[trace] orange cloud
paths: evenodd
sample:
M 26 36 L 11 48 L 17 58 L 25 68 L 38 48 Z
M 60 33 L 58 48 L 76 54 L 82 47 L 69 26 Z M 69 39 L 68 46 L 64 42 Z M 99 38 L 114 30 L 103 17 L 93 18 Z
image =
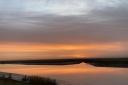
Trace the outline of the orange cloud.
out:
M 49 51 L 64 50 L 109 50 L 114 51 L 121 50 L 122 46 L 121 48 L 121 44 L 117 43 L 103 44 L 89 44 L 85 45 L 87 44 L 77 45 L 72 45 L 68 44 L 70 45 L 65 44 L 67 45 L 63 44 L 65 45 L 61 44 L 56 45 L 52 44 L 54 45 L 44 44 L 31 44 L 27 43 L 29 44 L 21 43 L 9 43 L 11 44 L 3 43 L 5 44 L 0 44 L 0 52 L 45 52 Z
M 29 59 L 46 58 L 66 58 L 73 57 L 78 58 L 82 57 L 95 56 L 103 54 L 108 54 L 116 52 L 119 52 L 123 50 L 122 45 L 119 43 L 100 44 L 83 44 L 77 45 L 79 44 L 75 45 L 60 44 L 56 45 L 58 44 L 53 45 L 55 44 L 37 44 L 27 43 L 29 44 L 25 43 L 1 43 L 0 46 L 0 53 L 1 53 L 0 55 L 2 56 L 1 59 L 24 59 L 29 58 Z

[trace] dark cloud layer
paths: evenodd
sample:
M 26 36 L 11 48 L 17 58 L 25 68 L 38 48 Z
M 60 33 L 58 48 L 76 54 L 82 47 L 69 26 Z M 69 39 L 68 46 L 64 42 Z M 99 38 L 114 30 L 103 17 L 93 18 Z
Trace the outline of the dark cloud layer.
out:
M 93 0 L 86 2 L 88 4 L 92 4 L 92 7 L 86 6 L 87 9 L 84 10 L 76 15 L 75 13 L 82 8 L 80 8 L 76 10 L 71 6 L 73 11 L 71 12 L 73 13 L 65 14 L 66 15 L 62 14 L 64 11 L 68 9 L 64 9 L 60 7 L 60 9 L 55 8 L 54 10 L 48 10 L 49 12 L 47 13 L 41 11 L 36 12 L 38 11 L 32 12 L 29 8 L 30 12 L 24 10 L 29 9 L 25 7 L 30 5 L 25 5 L 23 1 L 21 6 L 14 5 L 14 3 L 20 3 L 18 1 L 12 0 L 15 2 L 10 3 L 9 7 L 5 6 L 1 6 L 0 8 L 5 7 L 2 9 L 9 8 L 10 6 L 10 10 L 4 10 L 6 11 L 1 10 L 0 15 L 0 41 L 3 42 L 26 42 L 47 43 L 70 43 L 74 44 L 85 43 L 103 43 L 120 42 L 124 42 L 128 41 L 127 37 L 128 35 L 128 23 L 127 25 L 128 20 L 127 15 L 128 17 L 128 12 L 127 1 L 125 0 L 121 1 L 117 0 L 110 0 L 108 1 L 104 0 L 102 1 L 98 0 L 93 3 L 92 2 Z M 63 4 L 61 3 L 57 3 L 57 0 L 56 0 L 52 2 L 56 2 L 54 7 L 58 6 L 58 4 Z M 51 13 L 53 11 L 55 12 L 57 10 L 63 10 L 61 14 L 59 13 L 61 12 Z M 65 1 L 67 2 L 67 6 L 70 6 L 71 1 Z M 1 1 L 8 5 L 9 3 L 6 2 L 2 0 Z M 11 9 L 16 9 L 12 12 Z M 19 12 L 15 11 L 17 10 L 21 10 Z M 81 0 L 81 3 L 85 1 Z M 39 9 L 41 10 L 40 7 L 39 5 Z M 80 5 L 82 4 L 78 4 L 76 5 Z M 87 4 L 83 4 L 84 6 Z M 34 5 L 38 6 L 37 4 Z M 44 1 L 45 2 L 48 0 Z M 101 5 L 99 4 L 102 3 Z

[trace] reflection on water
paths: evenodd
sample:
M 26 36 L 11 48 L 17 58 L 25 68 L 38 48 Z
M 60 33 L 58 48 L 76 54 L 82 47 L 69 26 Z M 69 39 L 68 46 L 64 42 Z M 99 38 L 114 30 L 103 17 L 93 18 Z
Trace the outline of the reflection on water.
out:
M 128 81 L 127 82 L 128 76 L 128 69 L 118 68 L 99 68 L 95 67 L 82 63 L 83 64 L 74 65 L 58 66 L 49 66 L 45 65 L 39 66 L 33 66 L 17 65 L 1 65 L 0 68 L 1 68 L 0 71 L 16 73 L 21 74 L 34 75 L 38 75 L 46 77 L 49 77 L 57 79 L 57 80 L 62 82 L 63 81 L 70 83 L 72 85 L 115 85 L 113 84 L 118 85 L 127 85 Z

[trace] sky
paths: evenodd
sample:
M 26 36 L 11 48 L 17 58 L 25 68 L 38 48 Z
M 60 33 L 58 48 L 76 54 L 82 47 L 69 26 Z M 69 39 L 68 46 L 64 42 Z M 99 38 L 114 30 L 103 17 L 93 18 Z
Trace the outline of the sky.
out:
M 66 58 L 97 57 L 123 57 L 128 55 L 128 47 L 127 49 L 128 41 L 127 37 L 128 35 L 128 23 L 127 25 L 128 19 L 128 0 L 0 0 L 0 51 L 1 55 L 0 59 L 26 59 L 49 58 Z

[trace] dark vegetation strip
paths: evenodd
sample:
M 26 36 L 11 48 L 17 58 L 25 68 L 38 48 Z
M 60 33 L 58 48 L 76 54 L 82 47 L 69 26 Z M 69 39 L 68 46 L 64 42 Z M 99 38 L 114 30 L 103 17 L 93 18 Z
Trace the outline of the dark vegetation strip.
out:
M 32 76 L 22 75 L 22 78 L 18 79 L 18 76 L 14 78 L 14 75 L 16 74 L 7 73 L 3 73 L 5 74 L 0 74 L 1 75 L 0 78 L 0 85 L 58 85 L 56 80 L 55 79 L 47 78 L 36 76 Z M 21 78 L 21 75 L 20 76 Z
M 64 59 L 50 59 L 36 60 L 12 60 L 8 61 L 10 60 L 6 61 L 0 61 L 0 64 L 18 64 L 33 65 L 65 65 L 78 64 L 83 62 L 86 63 L 94 65 L 96 64 L 97 65 L 101 64 L 102 66 L 102 64 L 105 65 L 110 64 L 111 65 L 115 64 L 113 65 L 126 65 L 127 67 L 128 63 L 128 58 L 124 57 L 125 58 L 78 58 Z

